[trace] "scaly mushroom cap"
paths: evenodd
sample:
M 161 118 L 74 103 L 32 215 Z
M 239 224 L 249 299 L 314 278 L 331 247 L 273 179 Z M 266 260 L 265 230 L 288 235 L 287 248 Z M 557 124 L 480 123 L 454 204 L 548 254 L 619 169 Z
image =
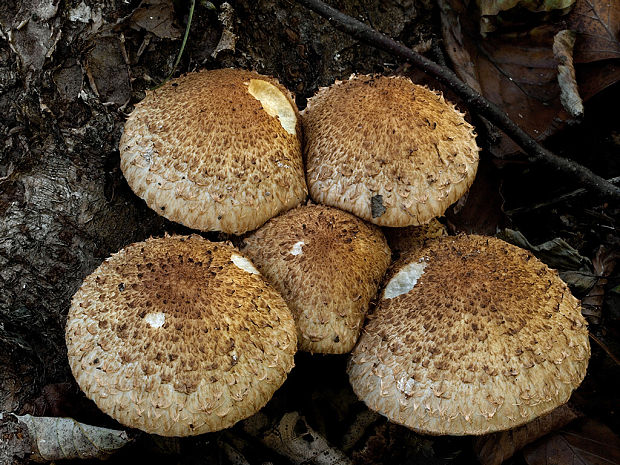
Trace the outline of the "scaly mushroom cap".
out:
M 301 127 L 296 106 L 285 88 L 274 79 L 253 72 L 231 69 L 190 73 L 170 81 L 159 89 L 149 92 L 129 116 L 120 142 L 121 168 L 130 186 L 137 195 L 144 199 L 149 207 L 171 220 L 202 231 L 212 230 L 238 234 L 257 228 L 273 216 L 302 202 L 307 197 L 300 143 Z
M 472 126 L 464 120 L 463 115 L 441 95 L 401 77 L 352 76 L 348 81 L 338 81 L 331 87 L 322 89 L 310 99 L 303 115 L 307 177 L 311 197 L 317 202 L 340 208 L 381 226 L 399 227 L 424 224 L 434 217 L 441 216 L 448 207 L 465 193 L 472 183 L 477 169 L 478 151 Z
M 382 278 L 390 263 L 391 253 L 383 235 L 377 227 L 369 225 L 352 215 L 337 209 L 318 205 L 309 205 L 296 208 L 267 222 L 264 226 L 245 239 L 246 245 L 243 251 L 281 294 L 291 309 L 297 324 L 300 350 L 322 353 L 345 353 L 350 351 L 357 340 L 371 299 L 375 296 Z
M 293 357 L 296 350 L 296 331 L 293 318 L 283 299 L 264 279 L 248 260 L 230 245 L 210 242 L 198 236 L 150 239 L 131 245 L 110 257 L 86 279 L 73 298 L 66 329 L 66 340 L 71 370 L 81 388 L 103 411 L 124 425 L 163 436 L 186 436 L 224 429 L 258 411 L 281 385 L 294 364 Z
M 438 219 L 433 218 L 429 223 L 417 226 L 410 226 L 402 228 L 382 228 L 389 246 L 392 251 L 400 255 L 414 248 L 422 248 L 428 241 L 449 235 L 446 228 Z
M 367 405 L 395 422 L 426 434 L 477 435 L 512 428 L 526 423 L 566 402 L 585 376 L 590 352 L 586 323 L 581 314 L 579 302 L 558 275 L 528 252 L 497 239 L 478 236 L 458 236 L 432 241 L 424 248 L 403 257 L 388 274 L 387 284 L 375 312 L 371 316 L 350 359 L 348 370 L 353 390 Z

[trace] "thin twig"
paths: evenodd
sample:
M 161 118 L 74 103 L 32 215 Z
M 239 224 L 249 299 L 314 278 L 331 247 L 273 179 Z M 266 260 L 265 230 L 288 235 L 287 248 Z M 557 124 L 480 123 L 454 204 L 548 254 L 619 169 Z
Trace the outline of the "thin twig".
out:
M 536 141 L 510 119 L 502 109 L 482 96 L 458 78 L 456 74 L 447 68 L 443 67 L 419 54 L 402 44 L 384 35 L 365 24 L 331 7 L 319 0 L 296 0 L 301 4 L 314 11 L 326 19 L 336 28 L 365 43 L 407 60 L 452 89 L 468 106 L 500 129 L 505 133 L 526 152 L 531 160 L 543 163 L 560 171 L 567 176 L 580 183 L 599 196 L 620 200 L 620 189 L 594 173 L 587 168 L 571 160 L 560 157 L 539 145 Z

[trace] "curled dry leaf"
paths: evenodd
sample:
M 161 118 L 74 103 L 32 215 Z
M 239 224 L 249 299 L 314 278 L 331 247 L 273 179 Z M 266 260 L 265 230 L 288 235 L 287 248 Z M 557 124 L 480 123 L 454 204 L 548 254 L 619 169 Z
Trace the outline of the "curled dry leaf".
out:
M 482 465 L 499 465 L 505 460 L 511 457 L 522 448 L 547 434 L 565 426 L 570 422 L 578 418 L 579 414 L 568 405 L 564 405 L 559 407 L 547 414 L 532 421 L 518 428 L 477 437 L 474 440 L 474 450 Z
M 265 445 L 279 454 L 285 456 L 294 464 L 321 465 L 350 465 L 351 463 L 347 456 L 340 450 L 328 444 L 327 440 L 311 428 L 303 417 L 296 412 L 290 412 L 285 414 L 273 428 L 265 428 L 266 417 L 260 413 L 242 421 L 243 428 L 246 432 L 256 437 Z
M 575 32 L 568 30 L 563 30 L 554 35 L 553 52 L 556 59 L 559 63 L 558 68 L 558 83 L 561 91 L 560 100 L 564 108 L 572 117 L 576 118 L 582 116 L 584 111 L 582 102 L 576 80 L 575 71 L 573 60 L 573 49 L 576 37 Z
M 30 439 L 31 456 L 30 460 L 42 463 L 59 460 L 80 459 L 104 459 L 108 457 L 131 441 L 125 431 L 116 430 L 83 424 L 69 418 L 47 417 L 35 417 L 28 415 L 16 416 L 17 420 L 26 426 Z
M 491 34 L 485 39 L 481 38 L 478 26 L 478 12 L 473 2 L 466 3 L 461 0 L 440 0 L 442 25 L 442 31 L 448 54 L 459 77 L 490 100 L 504 109 L 510 118 L 537 140 L 542 141 L 554 134 L 571 119 L 571 115 L 563 109 L 560 99 L 560 88 L 557 81 L 557 62 L 553 55 L 553 38 L 558 31 L 565 29 L 573 30 L 577 33 L 574 56 L 577 80 L 581 97 L 584 102 L 620 79 L 620 43 L 618 38 L 620 29 L 620 3 L 607 0 L 577 0 L 570 13 L 552 23 L 534 25 L 514 31 Z M 491 150 L 497 156 L 506 156 L 518 151 L 518 147 L 507 137 L 500 135 Z

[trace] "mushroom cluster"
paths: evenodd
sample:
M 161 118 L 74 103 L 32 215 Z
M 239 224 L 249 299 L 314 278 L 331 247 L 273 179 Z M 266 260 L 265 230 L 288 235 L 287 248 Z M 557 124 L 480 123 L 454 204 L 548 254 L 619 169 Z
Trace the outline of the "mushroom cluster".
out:
M 590 352 L 586 326 L 579 305 L 559 276 L 527 252 L 488 236 L 449 236 L 438 218 L 469 189 L 477 172 L 478 150 L 472 125 L 442 95 L 402 77 L 355 76 L 318 91 L 300 114 L 290 93 L 273 78 L 248 71 L 227 69 L 186 74 L 147 94 L 128 118 L 120 144 L 121 168 L 131 188 L 157 213 L 197 230 L 242 235 L 242 250 L 196 236 L 169 236 L 132 244 L 110 257 L 88 277 L 73 299 L 65 331 L 70 365 L 79 386 L 102 410 L 123 424 L 159 435 L 186 436 L 226 428 L 260 410 L 285 380 L 297 351 L 343 354 L 352 351 L 347 371 L 354 392 L 372 409 L 419 432 L 431 434 L 475 435 L 519 426 L 565 402 L 584 377 Z M 393 266 L 391 248 L 400 258 Z M 314 202 L 303 205 L 309 192 Z

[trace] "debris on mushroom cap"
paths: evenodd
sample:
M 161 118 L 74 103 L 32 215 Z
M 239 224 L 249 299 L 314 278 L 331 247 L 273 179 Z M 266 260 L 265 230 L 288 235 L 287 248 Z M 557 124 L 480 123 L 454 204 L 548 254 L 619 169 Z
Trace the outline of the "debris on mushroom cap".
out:
M 478 236 L 458 236 L 433 240 L 422 249 L 413 251 L 397 262 L 387 276 L 387 286 L 350 359 L 348 370 L 353 390 L 368 406 L 395 422 L 426 434 L 477 435 L 516 427 L 550 411 L 566 402 L 585 375 L 590 353 L 586 323 L 581 314 L 579 302 L 554 270 L 550 269 L 530 253 L 497 239 Z
M 382 278 L 390 263 L 391 252 L 380 229 L 340 210 L 319 205 L 308 205 L 291 210 L 282 215 L 272 219 L 245 239 L 244 253 L 248 255 L 263 274 L 283 296 L 291 309 L 297 324 L 300 350 L 322 353 L 345 353 L 351 350 L 357 339 L 371 299 L 375 296 Z
M 198 236 L 173 236 L 132 244 L 109 258 L 88 277 L 73 298 L 66 329 L 66 341 L 71 369 L 80 387 L 103 411 L 125 425 L 163 436 L 187 436 L 223 429 L 253 414 L 263 407 L 283 382 L 293 366 L 297 343 L 294 319 L 282 298 L 235 248 L 223 243 L 212 243 Z
M 429 223 L 417 226 L 411 226 L 400 228 L 390 228 L 388 227 L 382 228 L 391 250 L 400 255 L 410 250 L 410 249 L 423 247 L 427 241 L 448 235 L 446 227 L 434 217 Z
M 248 71 L 228 69 L 190 73 L 170 81 L 159 89 L 149 92 L 129 116 L 120 142 L 121 168 L 131 188 L 155 211 L 167 218 L 195 229 L 240 234 L 258 227 L 270 218 L 299 204 L 308 196 L 301 153 L 301 126 L 296 105 L 285 88 L 273 78 Z
M 448 207 L 464 194 L 473 182 L 478 164 L 478 151 L 472 126 L 465 121 L 462 114 L 440 94 L 418 85 L 403 77 L 352 76 L 348 81 L 338 81 L 329 88 L 322 88 L 309 102 L 302 115 L 304 131 L 308 186 L 313 201 L 340 208 L 381 226 L 399 227 L 424 224 L 434 217 L 441 216 Z

